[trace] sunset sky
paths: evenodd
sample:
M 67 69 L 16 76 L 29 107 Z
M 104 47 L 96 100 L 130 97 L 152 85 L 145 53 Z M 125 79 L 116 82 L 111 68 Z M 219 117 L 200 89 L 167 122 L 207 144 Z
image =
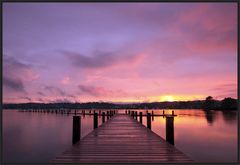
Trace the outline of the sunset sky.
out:
M 190 100 L 203 99 L 210 95 L 215 99 L 222 99 L 226 97 L 237 98 L 237 3 L 3 3 L 3 103 L 16 102 L 79 102 L 98 101 L 121 102 L 140 102 Z

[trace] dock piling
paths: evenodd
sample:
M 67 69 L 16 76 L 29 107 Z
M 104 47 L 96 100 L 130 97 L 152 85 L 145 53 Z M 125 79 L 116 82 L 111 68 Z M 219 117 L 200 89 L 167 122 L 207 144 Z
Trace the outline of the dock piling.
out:
M 137 121 L 137 111 L 135 111 L 135 118 Z
M 139 118 L 141 125 L 142 123 L 142 112 L 139 112 Z
M 172 116 L 167 116 L 166 119 L 166 141 L 173 145 L 174 145 L 174 117 Z
M 80 139 L 81 129 L 80 131 L 81 127 L 81 117 L 79 116 L 73 116 L 73 125 L 72 140 L 72 144 L 74 144 L 80 140 Z
M 148 127 L 151 131 L 151 114 L 149 113 L 147 113 L 147 129 Z
M 152 122 L 154 119 L 154 111 L 152 109 Z
M 98 113 L 94 113 L 94 121 L 93 126 L 94 124 L 94 128 L 95 130 L 98 126 Z
M 131 115 L 134 119 L 134 111 L 131 111 Z
M 102 112 L 102 123 L 106 122 L 105 121 L 105 112 Z

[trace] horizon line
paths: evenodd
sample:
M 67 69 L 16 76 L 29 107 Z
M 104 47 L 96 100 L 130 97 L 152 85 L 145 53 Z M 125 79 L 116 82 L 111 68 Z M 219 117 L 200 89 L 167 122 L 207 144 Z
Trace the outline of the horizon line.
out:
M 161 101 L 145 102 L 119 102 L 103 101 L 97 101 L 81 102 L 31 102 L 15 103 L 11 102 L 7 103 L 2 103 L 3 105 L 6 104 L 27 104 L 31 103 L 44 104 L 51 104 L 66 103 L 76 104 L 76 103 L 80 104 L 89 103 L 105 103 L 120 104 L 135 104 L 150 103 L 163 103 L 167 102 L 171 103 L 178 102 L 189 102 L 200 101 L 204 101 L 205 99 L 204 100 L 198 99 L 196 100 L 182 100 L 176 101 L 178 100 L 174 101 Z M 227 97 L 224 98 L 224 99 L 218 100 L 220 99 L 214 99 L 212 100 L 219 101 L 223 100 L 226 98 L 230 98 L 237 100 L 237 98 Z

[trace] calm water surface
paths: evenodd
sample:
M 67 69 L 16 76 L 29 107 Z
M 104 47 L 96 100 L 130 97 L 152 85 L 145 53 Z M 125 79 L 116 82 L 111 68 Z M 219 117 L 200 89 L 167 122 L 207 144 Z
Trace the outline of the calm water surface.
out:
M 3 110 L 3 162 L 48 162 L 71 146 L 72 134 L 72 117 L 73 115 L 49 113 L 29 112 L 20 112 L 16 110 Z M 175 146 L 194 160 L 200 162 L 237 162 L 237 112 L 235 111 L 226 112 L 220 111 L 212 111 L 207 113 L 202 110 L 173 110 L 178 116 L 174 118 L 174 130 Z M 165 139 L 165 118 L 154 116 L 152 123 L 152 130 Z M 93 130 L 93 120 L 92 116 L 85 115 L 85 117 L 82 116 L 81 125 L 81 138 L 85 136 Z M 162 110 L 154 110 L 154 114 L 162 114 Z M 165 110 L 165 114 L 170 114 L 172 110 Z M 144 116 L 143 120 L 143 124 L 146 125 L 146 120 Z M 142 111 L 144 115 L 146 110 L 138 110 L 138 112 Z M 119 113 L 124 113 L 126 110 L 120 110 Z M 101 117 L 99 117 L 98 123 L 101 124 Z

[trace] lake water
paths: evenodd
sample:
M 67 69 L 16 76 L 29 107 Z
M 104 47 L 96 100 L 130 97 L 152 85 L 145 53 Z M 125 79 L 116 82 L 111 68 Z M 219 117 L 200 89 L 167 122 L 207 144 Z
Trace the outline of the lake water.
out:
M 72 145 L 72 118 L 73 114 L 63 114 L 32 112 L 20 112 L 16 110 L 3 110 L 3 125 L 2 129 L 3 143 L 3 162 L 9 163 L 20 162 L 39 162 L 41 163 L 48 162 L 63 152 Z M 178 116 L 174 118 L 174 130 L 175 146 L 195 161 L 200 162 L 237 162 L 238 136 L 237 132 L 238 128 L 237 111 L 211 111 L 207 113 L 202 110 L 174 110 L 174 113 L 178 115 Z M 152 123 L 152 130 L 165 139 L 165 132 L 166 118 L 154 116 Z M 85 136 L 93 130 L 93 116 L 86 115 L 81 117 L 81 138 Z M 163 110 L 154 110 L 154 114 L 162 114 Z M 171 114 L 172 110 L 165 110 L 165 114 Z M 143 116 L 143 124 L 146 125 L 146 118 Z M 145 110 L 136 110 L 139 112 L 147 113 Z M 101 123 L 101 117 L 98 118 L 99 126 Z M 117 113 L 125 113 L 125 110 L 121 110 Z

